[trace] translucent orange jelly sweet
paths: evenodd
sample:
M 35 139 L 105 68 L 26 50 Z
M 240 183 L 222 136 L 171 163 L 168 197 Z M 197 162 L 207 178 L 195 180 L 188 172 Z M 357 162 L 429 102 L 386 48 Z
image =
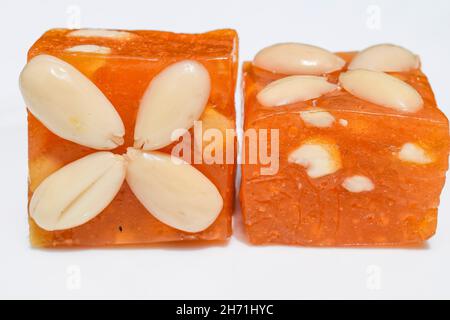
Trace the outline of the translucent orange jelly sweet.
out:
M 234 95 L 237 72 L 237 33 L 232 30 L 219 30 L 201 34 L 181 34 L 153 31 L 129 31 L 133 35 L 128 39 L 117 39 L 101 37 L 80 37 L 66 36 L 71 31 L 64 29 L 55 29 L 47 32 L 29 49 L 28 60 L 39 54 L 49 54 L 66 61 L 83 73 L 102 91 L 115 107 L 124 122 L 126 132 L 124 145 L 110 151 L 119 154 L 125 153 L 127 147 L 133 146 L 134 125 L 140 100 L 153 77 L 170 64 L 185 59 L 194 59 L 201 63 L 208 69 L 211 79 L 211 93 L 205 112 L 206 116 L 204 125 L 221 129 L 220 124 L 235 126 Z M 177 230 L 166 225 L 154 218 L 137 199 L 125 182 L 116 197 L 105 210 L 92 220 L 81 226 L 66 230 L 49 232 L 38 227 L 34 221 L 29 218 L 31 245 L 41 247 L 129 245 L 140 245 L 159 242 L 190 240 L 226 240 L 231 234 L 231 216 L 233 208 L 235 164 L 195 164 L 193 165 L 215 184 L 223 197 L 224 207 L 216 221 L 207 229 L 198 233 L 189 233 Z M 28 117 L 29 159 L 29 198 L 43 179 L 64 165 L 96 151 L 65 140 L 53 134 L 29 113 Z M 83 44 L 103 46 L 112 49 L 109 54 L 69 52 L 65 49 Z M 170 152 L 173 144 L 160 151 Z
M 274 243 L 319 246 L 401 246 L 418 244 L 431 237 L 435 232 L 437 224 L 437 210 L 448 164 L 449 142 L 449 127 L 447 118 L 438 108 L 431 88 L 425 75 L 419 70 L 402 73 L 390 73 L 414 87 L 424 99 L 424 108 L 417 113 L 405 114 L 358 99 L 342 89 L 313 100 L 279 107 L 266 108 L 259 104 L 256 98 L 257 93 L 269 83 L 284 76 L 274 74 L 245 63 L 243 76 L 245 99 L 245 129 L 279 129 L 279 171 L 274 175 L 262 175 L 260 169 L 268 166 L 260 163 L 242 165 L 241 201 L 246 231 L 251 242 L 255 244 Z M 338 145 L 343 168 L 333 174 L 314 179 L 308 176 L 305 168 L 297 164 L 288 162 L 288 155 L 308 139 L 318 139 Z M 333 114 L 336 121 L 330 128 L 318 128 L 305 125 L 298 112 L 313 106 L 319 107 Z M 402 145 L 409 142 L 417 143 L 431 155 L 433 162 L 429 164 L 416 164 L 398 160 L 398 153 Z M 373 181 L 375 188 L 371 192 L 352 193 L 342 187 L 343 179 L 354 175 L 365 175 Z M 330 82 L 337 83 L 339 71 L 326 76 Z M 355 53 L 338 53 L 349 63 Z M 244 150 L 249 154 L 249 142 Z

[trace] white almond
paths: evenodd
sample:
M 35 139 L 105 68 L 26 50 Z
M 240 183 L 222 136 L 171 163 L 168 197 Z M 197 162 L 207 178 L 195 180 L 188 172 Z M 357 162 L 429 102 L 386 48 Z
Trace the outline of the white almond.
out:
M 336 145 L 311 141 L 303 144 L 298 148 L 289 154 L 288 162 L 298 164 L 306 168 L 308 176 L 312 178 L 319 178 L 337 172 L 342 166 L 338 147 Z
M 414 143 L 405 143 L 401 148 L 399 153 L 398 154 L 399 159 L 403 161 L 418 164 L 428 164 L 433 162 L 433 160 L 431 156 L 427 154 L 427 153 L 423 148 L 418 145 Z
M 290 76 L 274 81 L 268 85 L 258 93 L 257 98 L 259 103 L 266 107 L 275 107 L 312 99 L 317 98 L 325 94 L 336 90 L 338 86 L 327 81 L 327 79 L 323 77 L 313 76 Z
M 423 100 L 419 93 L 411 86 L 397 78 L 382 72 L 365 70 L 359 69 L 340 74 L 339 80 L 344 89 L 353 95 L 359 98 L 375 104 L 407 113 L 413 113 L 419 111 L 423 106 Z
M 189 164 L 178 158 L 159 152 L 143 152 L 137 149 L 129 148 L 127 153 L 128 163 L 126 179 L 131 189 L 138 199 L 155 218 L 172 227 L 183 231 L 195 233 L 207 229 L 217 218 L 223 207 L 223 199 L 214 184 L 199 171 Z
M 75 46 L 65 49 L 65 51 L 70 52 L 93 53 L 96 54 L 110 54 L 111 52 L 111 48 L 103 46 L 94 45 L 90 44 L 92 45 L 79 45 Z
M 253 61 L 253 65 L 258 67 L 275 73 L 290 74 L 320 75 L 337 71 L 343 68 L 345 64 L 344 60 L 338 56 L 326 50 L 319 47 L 297 43 L 280 43 L 265 48 L 258 52 Z
M 133 146 L 147 150 L 153 150 L 161 148 L 168 145 L 177 139 L 182 135 L 182 129 L 188 129 L 193 126 L 194 122 L 199 119 L 208 101 L 210 93 L 210 77 L 206 68 L 201 64 L 195 61 L 188 60 L 184 60 L 171 65 L 158 74 L 151 82 L 146 90 L 140 104 L 136 122 L 134 137 L 135 142 Z M 177 132 L 181 133 L 178 136 L 173 134 Z
M 104 210 L 113 199 L 120 189 L 124 181 L 126 170 L 126 164 L 122 156 L 116 155 L 110 152 L 96 152 L 66 165 L 46 178 L 38 187 L 32 196 L 29 207 L 29 214 L 41 228 L 50 231 L 67 229 L 82 225 L 92 219 Z
M 348 67 L 349 70 L 362 69 L 386 72 L 403 72 L 419 68 L 420 64 L 420 60 L 418 56 L 414 54 L 410 51 L 400 46 L 389 44 L 381 44 L 379 45 L 372 46 L 362 51 L 355 56 Z
M 97 149 L 113 149 L 123 143 L 124 127 L 122 120 L 114 107 L 101 91 L 85 76 L 71 65 L 55 57 L 47 55 L 39 55 L 30 60 L 23 70 L 20 76 L 20 88 L 25 101 L 30 112 L 50 130 L 55 134 L 63 138 L 82 145 Z
M 97 38 L 101 38 L 120 39 L 118 40 L 125 39 L 129 39 L 135 36 L 135 35 L 129 32 L 116 30 L 98 29 L 77 29 L 79 30 L 75 30 L 68 33 L 67 36 L 72 37 L 78 37 Z
M 374 190 L 375 187 L 372 181 L 372 180 L 365 176 L 360 175 L 357 175 L 346 178 L 342 184 L 343 188 L 350 192 L 355 193 L 368 192 Z
M 300 112 L 300 116 L 305 123 L 310 126 L 321 128 L 324 128 L 331 127 L 335 121 L 335 120 L 334 116 L 330 113 L 322 109 L 318 108 L 313 108 L 315 109 L 312 109 Z

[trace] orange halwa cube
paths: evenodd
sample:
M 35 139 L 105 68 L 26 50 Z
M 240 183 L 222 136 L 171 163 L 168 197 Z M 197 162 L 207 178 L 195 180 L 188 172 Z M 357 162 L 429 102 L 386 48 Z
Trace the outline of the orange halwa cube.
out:
M 80 30 L 54 29 L 45 33 L 31 48 L 28 55 L 29 60 L 43 54 L 52 56 L 67 62 L 87 77 L 106 97 L 117 111 L 124 124 L 125 134 L 121 145 L 109 151 L 118 155 L 125 154 L 128 147 L 133 147 L 133 137 L 138 109 L 142 98 L 152 79 L 168 66 L 182 60 L 194 60 L 204 66 L 209 74 L 211 85 L 209 98 L 205 110 L 206 115 L 205 126 L 216 127 L 223 123 L 234 129 L 235 114 L 234 103 L 234 93 L 237 74 L 237 33 L 233 30 L 220 30 L 199 34 L 180 34 L 156 31 L 142 31 Z M 117 194 L 105 209 L 91 220 L 79 226 L 62 230 L 44 230 L 30 217 L 30 235 L 32 246 L 41 247 L 140 245 L 160 242 L 192 240 L 227 240 L 231 234 L 231 217 L 233 208 L 235 163 L 217 164 L 194 163 L 193 166 L 205 176 L 218 190 L 223 200 L 223 206 L 217 218 L 207 229 L 199 232 L 188 232 L 171 227 L 159 220 L 147 210 L 131 190 L 128 184 L 124 182 Z M 28 115 L 29 161 L 29 195 L 30 199 L 43 180 L 65 165 L 97 151 L 96 150 L 64 139 L 53 133 L 29 111 Z M 166 154 L 170 154 L 173 144 L 157 150 Z
M 245 118 L 244 131 L 273 129 L 279 131 L 279 169 L 273 174 L 264 174 L 261 170 L 269 165 L 259 160 L 253 163 L 247 157 L 252 151 L 249 143 L 245 143 L 240 196 L 245 226 L 248 237 L 253 244 L 267 244 L 271 243 L 316 246 L 401 246 L 421 243 L 435 234 L 440 193 L 443 187 L 448 166 L 449 140 L 449 127 L 447 118 L 438 108 L 431 88 L 426 76 L 419 69 L 388 73 L 413 87 L 423 99 L 423 108 L 417 112 L 405 113 L 361 99 L 342 88 L 324 94 L 317 98 L 269 107 L 262 105 L 258 95 L 268 84 L 288 76 L 281 73 L 271 72 L 247 61 L 243 68 Z M 346 71 L 356 53 L 337 53 L 346 63 L 340 70 L 322 74 L 330 84 L 337 84 L 340 75 Z M 322 152 L 326 154 L 330 163 L 324 175 L 316 174 L 322 163 L 314 163 L 316 156 Z M 319 119 L 310 116 L 315 111 L 325 116 Z

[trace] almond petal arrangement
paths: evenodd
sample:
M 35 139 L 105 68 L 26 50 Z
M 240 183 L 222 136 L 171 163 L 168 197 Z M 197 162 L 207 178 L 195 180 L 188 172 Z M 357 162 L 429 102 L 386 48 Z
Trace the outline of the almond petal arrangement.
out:
M 28 110 L 29 134 L 29 214 L 31 242 L 34 246 L 45 247 L 136 245 L 159 242 L 193 240 L 226 240 L 231 233 L 231 205 L 234 194 L 234 181 L 235 163 L 204 165 L 185 161 L 185 155 L 172 152 L 184 132 L 193 131 L 194 123 L 200 120 L 205 128 L 222 131 L 235 129 L 234 96 L 237 68 L 237 36 L 235 31 L 227 29 L 198 34 L 180 34 L 167 32 L 139 30 L 132 31 L 95 29 L 52 29 L 45 33 L 30 49 L 28 62 L 20 74 L 19 85 Z M 192 146 L 203 150 L 209 144 L 195 132 Z M 216 144 L 216 152 L 229 147 Z
M 123 157 L 109 152 L 98 152 L 66 165 L 46 178 L 37 188 L 30 202 L 30 215 L 44 230 L 61 230 L 75 227 L 85 223 L 101 212 L 114 198 L 126 177 L 132 190 L 143 204 L 156 218 L 172 227 L 189 232 L 198 232 L 210 227 L 222 209 L 223 201 L 217 189 L 203 174 L 187 163 L 179 164 L 168 155 L 144 152 L 131 147 Z M 20 86 L 30 111 L 58 136 L 95 149 L 112 149 L 123 143 L 124 127 L 120 118 L 112 105 L 90 80 L 66 62 L 48 55 L 38 55 L 27 64 L 20 76 Z M 173 142 L 170 133 L 177 128 L 189 129 L 202 113 L 207 103 L 210 91 L 210 81 L 208 71 L 198 62 L 185 60 L 167 67 L 151 82 L 143 98 L 137 115 L 135 133 L 135 147 L 150 150 L 162 148 Z

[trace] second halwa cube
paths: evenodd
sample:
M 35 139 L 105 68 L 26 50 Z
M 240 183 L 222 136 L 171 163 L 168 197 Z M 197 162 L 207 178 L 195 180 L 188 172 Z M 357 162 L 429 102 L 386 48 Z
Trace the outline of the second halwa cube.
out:
M 252 162 L 248 155 L 255 151 L 247 141 L 244 148 L 246 157 L 242 166 L 241 201 L 245 226 L 250 241 L 255 244 L 275 243 L 320 246 L 400 246 L 420 243 L 433 235 L 436 229 L 439 199 L 448 166 L 449 138 L 448 120 L 438 108 L 426 76 L 420 70 L 417 56 L 400 47 L 389 45 L 374 46 L 359 53 L 332 53 L 317 47 L 291 43 L 271 46 L 259 52 L 253 61 L 244 64 L 245 132 L 271 130 L 279 131 L 277 172 L 265 175 L 263 169 L 268 166 L 260 160 Z

